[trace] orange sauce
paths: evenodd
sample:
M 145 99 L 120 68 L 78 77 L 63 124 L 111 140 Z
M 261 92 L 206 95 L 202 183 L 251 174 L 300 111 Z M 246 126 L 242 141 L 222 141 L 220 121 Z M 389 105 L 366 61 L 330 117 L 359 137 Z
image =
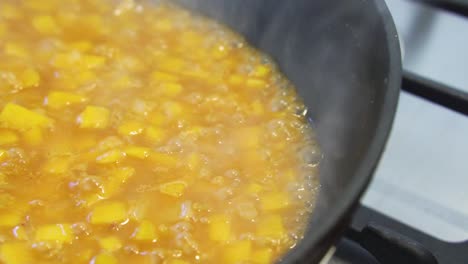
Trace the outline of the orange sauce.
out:
M 70 263 L 112 264 L 117 263 L 272 263 L 301 239 L 314 199 L 317 182 L 316 164 L 310 164 L 304 155 L 318 150 L 304 115 L 306 109 L 297 98 L 293 87 L 279 72 L 269 58 L 252 48 L 240 37 L 223 26 L 170 4 L 153 4 L 140 1 L 42 0 L 1 0 L 0 8 L 0 261 L 7 264 Z

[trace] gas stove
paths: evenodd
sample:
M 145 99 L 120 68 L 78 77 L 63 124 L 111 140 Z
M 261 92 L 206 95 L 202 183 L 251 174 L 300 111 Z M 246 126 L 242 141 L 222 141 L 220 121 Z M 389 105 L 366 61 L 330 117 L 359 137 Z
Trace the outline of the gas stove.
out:
M 403 64 L 404 72 L 401 95 L 394 125 L 385 152 L 375 173 L 375 177 L 363 199 L 346 234 L 337 245 L 336 250 L 327 263 L 333 264 L 355 263 L 360 264 L 442 263 L 457 264 L 468 263 L 468 80 L 468 54 L 466 47 L 468 40 L 468 0 L 428 0 L 424 1 L 394 0 L 386 0 L 387 4 L 393 16 L 402 42 Z

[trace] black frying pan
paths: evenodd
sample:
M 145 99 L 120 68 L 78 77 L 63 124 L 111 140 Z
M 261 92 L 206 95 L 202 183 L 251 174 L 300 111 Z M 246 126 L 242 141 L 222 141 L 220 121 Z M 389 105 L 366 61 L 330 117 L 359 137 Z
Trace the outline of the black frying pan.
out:
M 283 263 L 318 263 L 347 226 L 354 209 L 367 185 L 382 152 L 392 124 L 399 94 L 401 67 L 399 41 L 392 19 L 383 0 L 200 0 L 180 0 L 183 4 L 225 24 L 242 34 L 255 46 L 272 56 L 286 75 L 296 86 L 309 111 L 310 117 L 315 126 L 324 156 L 320 170 L 321 191 L 317 207 L 312 216 L 308 230 L 303 241 L 283 258 Z

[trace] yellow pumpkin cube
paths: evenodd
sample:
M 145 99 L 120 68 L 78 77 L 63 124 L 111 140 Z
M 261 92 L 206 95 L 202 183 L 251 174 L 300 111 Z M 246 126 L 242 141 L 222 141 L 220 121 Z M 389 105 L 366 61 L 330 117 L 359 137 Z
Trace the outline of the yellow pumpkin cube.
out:
M 271 72 L 271 68 L 266 65 L 259 65 L 254 68 L 253 75 L 256 77 L 258 77 L 262 78 L 268 76 Z
M 49 160 L 45 163 L 43 167 L 43 171 L 44 171 L 51 174 L 62 174 L 66 173 L 69 169 L 72 162 L 72 159 L 69 157 L 56 157 Z
M 136 230 L 133 235 L 134 240 L 147 241 L 152 241 L 154 242 L 157 238 L 156 232 L 156 228 L 152 222 L 145 220 L 143 220 L 140 224 Z
M 131 167 L 121 167 L 112 171 L 110 175 L 109 176 L 108 180 L 104 185 L 102 197 L 108 198 L 120 191 L 122 189 L 122 185 L 126 182 L 127 182 L 129 178 L 133 176 L 135 172 L 135 169 Z
M 149 157 L 151 152 L 151 150 L 150 148 L 134 146 L 131 146 L 124 148 L 124 150 L 123 150 L 127 156 L 140 159 L 144 159 Z
M 263 186 L 259 184 L 255 183 L 252 183 L 248 185 L 246 189 L 248 193 L 253 194 L 257 194 L 263 190 Z
M 226 241 L 230 239 L 231 237 L 231 221 L 229 217 L 226 215 L 222 214 L 220 215 L 215 215 L 210 217 L 209 220 L 210 221 L 209 228 L 209 236 L 211 240 L 218 241 Z
M 281 216 L 277 215 L 269 215 L 259 220 L 257 227 L 257 235 L 261 237 L 264 237 L 274 239 L 280 239 L 286 235 Z
M 252 246 L 252 242 L 247 240 L 242 240 L 244 241 L 237 241 L 227 246 L 224 251 L 223 255 L 225 263 L 230 264 L 243 263 L 248 261 L 251 257 Z
M 63 243 L 71 243 L 74 237 L 73 231 L 70 224 L 53 224 L 53 225 L 49 225 L 39 226 L 36 231 L 35 234 L 35 239 L 36 241 L 47 242 L 51 242 L 51 241 Z
M 154 144 L 158 144 L 162 142 L 166 137 L 165 131 L 162 129 L 155 127 L 148 127 L 145 132 L 145 137 L 150 143 Z
M 28 51 L 22 46 L 18 44 L 9 42 L 5 44 L 4 49 L 4 53 L 7 55 L 23 58 L 26 58 L 28 55 Z
M 259 116 L 264 114 L 265 110 L 261 102 L 257 100 L 251 104 L 252 114 Z
M 243 84 L 245 79 L 243 76 L 239 75 L 232 75 L 228 78 L 228 82 L 230 85 L 237 86 Z
M 2 129 L 0 129 L 0 146 L 9 145 L 10 145 L 14 144 L 18 142 L 19 138 L 13 131 Z
M 110 123 L 110 112 L 107 108 L 96 106 L 87 106 L 83 112 L 79 115 L 78 120 L 78 121 L 80 128 L 103 129 L 108 127 Z
M 0 247 L 0 258 L 3 263 L 8 264 L 29 264 L 34 263 L 32 254 L 28 247 L 27 243 L 19 242 L 5 242 Z
M 289 206 L 290 202 L 289 196 L 287 193 L 283 192 L 274 192 L 272 193 L 267 193 L 261 196 L 260 198 L 260 202 L 262 210 L 267 211 L 273 211 L 281 209 L 283 209 Z
M 40 145 L 43 141 L 43 134 L 42 129 L 38 127 L 35 127 L 23 132 L 22 137 L 25 143 L 31 146 L 35 146 Z
M 107 237 L 106 237 L 99 239 L 99 244 L 101 248 L 107 251 L 111 251 L 110 252 L 118 250 L 121 248 L 122 248 L 122 243 L 120 239 L 118 237 L 114 236 L 109 236 Z
M 104 65 L 106 61 L 106 58 L 102 56 L 90 55 L 84 55 L 81 60 L 80 63 L 81 63 L 83 68 L 90 69 L 94 69 L 100 67 Z
M 273 257 L 273 253 L 272 249 L 268 248 L 263 248 L 265 249 L 259 249 L 252 252 L 251 259 L 252 263 L 259 264 L 268 264 L 272 263 Z
M 120 162 L 125 157 L 123 152 L 119 150 L 116 149 L 105 152 L 96 158 L 96 163 L 101 164 L 108 164 Z
M 177 83 L 173 82 L 167 82 L 162 84 L 162 89 L 164 94 L 168 96 L 175 96 L 181 93 L 182 89 L 183 89 L 181 85 Z
M 259 89 L 264 88 L 268 85 L 267 84 L 264 80 L 260 79 L 252 78 L 248 78 L 246 82 L 247 87 L 252 88 Z
M 41 127 L 43 128 L 52 125 L 52 120 L 45 116 L 13 103 L 7 103 L 0 114 L 0 124 L 8 128 L 23 131 L 27 130 L 34 127 Z
M 54 91 L 56 92 L 50 92 L 47 97 L 46 102 L 47 106 L 54 109 L 59 109 L 72 105 L 78 104 L 85 103 L 88 99 L 84 96 L 77 94 L 66 92 Z
M 22 222 L 23 218 L 20 213 L 6 213 L 8 214 L 4 214 L 0 215 L 0 227 L 13 227 L 18 225 Z
M 133 136 L 137 135 L 142 134 L 145 128 L 143 124 L 141 122 L 133 121 L 129 121 L 122 123 L 118 128 L 118 132 L 120 135 L 127 136 Z
M 33 18 L 32 23 L 33 27 L 39 32 L 43 34 L 51 34 L 58 33 L 60 29 L 55 21 L 53 17 L 46 15 L 41 15 Z
M 120 167 L 113 171 L 112 175 L 111 177 L 115 179 L 116 179 L 122 183 L 124 183 L 135 174 L 135 169 L 131 167 Z
M 163 263 L 166 264 L 189 264 L 191 263 L 180 259 L 170 259 L 165 262 Z
M 0 24 L 0 37 L 3 37 L 7 31 L 7 26 L 4 24 Z
M 4 161 L 9 156 L 7 150 L 3 149 L 0 149 L 0 162 Z
M 21 240 L 28 240 L 28 234 L 25 227 L 21 225 L 20 225 L 13 228 L 13 234 L 16 239 Z
M 166 167 L 173 167 L 177 166 L 178 162 L 178 159 L 175 157 L 171 155 L 163 153 L 155 152 L 151 152 L 149 158 L 150 160 L 155 163 L 155 165 Z
M 155 28 L 160 31 L 166 32 L 171 30 L 173 27 L 172 21 L 168 19 L 160 19 L 155 22 L 157 23 L 154 23 Z
M 237 129 L 234 133 L 234 139 L 236 144 L 240 147 L 246 149 L 256 149 L 260 146 L 261 140 L 262 130 L 260 127 L 256 126 L 251 126 L 253 127 L 244 127 Z
M 160 71 L 153 71 L 155 72 L 151 73 L 151 80 L 155 81 L 156 82 L 174 82 L 178 80 L 179 78 L 175 75 L 168 73 Z
M 22 17 L 22 13 L 20 9 L 14 5 L 10 4 L 2 3 L 2 5 L 0 9 L 0 17 L 2 17 L 8 19 L 17 19 Z
M 161 193 L 174 197 L 181 197 L 184 193 L 185 190 L 187 186 L 187 184 L 185 181 L 177 180 L 175 181 L 169 182 L 162 184 L 161 184 L 159 189 Z
M 96 264 L 117 264 L 118 262 L 117 258 L 113 255 L 108 253 L 102 253 L 96 256 L 95 256 L 91 262 L 91 263 Z
M 31 87 L 35 87 L 39 86 L 41 79 L 40 75 L 39 74 L 35 69 L 30 68 L 23 71 L 20 76 L 20 79 L 22 83 L 23 87 L 27 88 Z
M 164 113 L 169 117 L 174 118 L 181 116 L 184 111 L 182 105 L 179 103 L 171 101 L 170 101 L 163 104 Z
M 89 219 L 92 224 L 109 224 L 121 222 L 125 221 L 127 218 L 127 209 L 124 203 L 118 202 L 103 202 L 96 205 L 92 211 Z

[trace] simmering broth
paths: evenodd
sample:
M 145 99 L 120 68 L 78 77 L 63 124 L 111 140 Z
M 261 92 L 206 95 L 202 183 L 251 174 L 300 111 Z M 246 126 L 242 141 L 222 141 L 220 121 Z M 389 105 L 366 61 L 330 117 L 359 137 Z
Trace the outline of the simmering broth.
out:
M 272 263 L 300 240 L 314 203 L 317 180 L 317 164 L 311 162 L 309 153 L 317 153 L 317 145 L 305 117 L 306 109 L 298 99 L 293 88 L 268 57 L 251 47 L 240 37 L 223 26 L 170 4 L 127 0 L 117 1 L 3 0 L 0 5 L 0 259 L 7 264 L 50 263 L 87 263 L 102 264 L 125 263 Z

